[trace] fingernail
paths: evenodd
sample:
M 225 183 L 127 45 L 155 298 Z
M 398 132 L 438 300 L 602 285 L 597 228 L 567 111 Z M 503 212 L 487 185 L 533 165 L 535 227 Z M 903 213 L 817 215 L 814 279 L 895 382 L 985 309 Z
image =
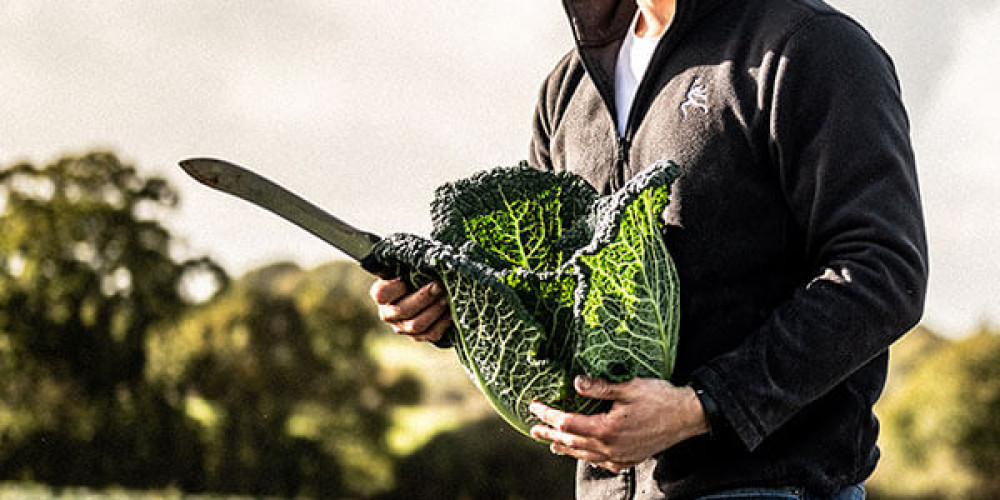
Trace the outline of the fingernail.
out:
M 583 375 L 578 375 L 575 379 L 575 383 L 578 390 L 585 391 L 591 388 L 592 382 L 590 378 Z
M 532 402 L 529 406 L 529 411 L 535 414 L 539 413 L 542 409 L 542 407 L 541 403 L 537 402 Z
M 441 295 L 442 291 L 443 293 L 443 288 L 441 284 L 437 282 L 433 282 L 431 285 L 430 290 L 431 293 L 436 296 Z

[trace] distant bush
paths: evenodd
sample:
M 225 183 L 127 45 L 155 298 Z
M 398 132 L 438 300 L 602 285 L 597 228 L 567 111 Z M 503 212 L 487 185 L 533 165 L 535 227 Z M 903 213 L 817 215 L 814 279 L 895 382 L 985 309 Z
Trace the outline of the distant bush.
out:
M 100 490 L 78 487 L 61 488 L 29 483 L 0 483 L 0 500 L 281 500 L 275 497 L 256 497 L 228 495 L 208 495 L 188 494 L 175 490 L 141 491 L 118 488 L 112 488 Z
M 559 457 L 550 453 L 547 446 L 527 438 L 495 415 L 454 430 L 439 434 L 427 444 L 399 462 L 395 469 L 396 486 L 392 493 L 377 497 L 380 500 L 403 500 L 424 499 L 449 500 L 557 500 L 574 498 L 575 461 L 567 457 Z
M 1000 364 L 1000 333 L 984 327 L 977 333 L 960 340 L 945 343 L 914 367 L 903 382 L 889 394 L 879 408 L 884 427 L 882 442 L 883 454 L 875 482 L 883 498 L 989 500 L 1000 498 Z
M 373 278 L 352 263 L 340 262 L 306 272 L 290 264 L 277 264 L 254 271 L 234 282 L 211 259 L 176 260 L 172 234 L 156 218 L 176 204 L 177 195 L 164 179 L 146 176 L 108 151 L 60 158 L 42 167 L 23 162 L 0 168 L 0 410 L 0 480 L 29 481 L 68 487 L 178 488 L 183 491 L 332 498 L 365 496 L 390 488 L 393 454 L 384 440 L 395 406 L 419 402 L 421 385 L 410 375 L 385 371 L 368 349 L 368 337 L 385 332 L 366 293 Z M 187 286 L 209 276 L 220 291 L 204 303 L 196 302 Z
M 160 384 L 169 401 L 196 421 L 205 452 L 205 491 L 327 498 L 368 495 L 389 487 L 393 456 L 385 440 L 392 410 L 400 404 L 416 404 L 420 398 L 420 384 L 408 374 L 386 372 L 369 351 L 367 338 L 383 331 L 366 291 L 373 279 L 352 262 L 337 262 L 306 271 L 292 264 L 273 264 L 245 274 L 215 299 L 189 312 L 180 320 L 156 329 L 149 335 L 148 377 Z
M 20 162 L 0 169 L 0 381 L 0 479 L 26 479 L 64 485 L 198 486 L 204 482 L 201 467 L 204 449 L 196 438 L 196 428 L 145 376 L 147 334 L 154 325 L 175 320 L 194 303 L 184 292 L 190 279 L 208 276 L 221 286 L 228 278 L 211 259 L 180 260 L 174 257 L 172 235 L 154 216 L 173 208 L 178 196 L 163 179 L 145 176 L 110 152 L 98 151 L 78 156 L 67 156 L 43 166 Z

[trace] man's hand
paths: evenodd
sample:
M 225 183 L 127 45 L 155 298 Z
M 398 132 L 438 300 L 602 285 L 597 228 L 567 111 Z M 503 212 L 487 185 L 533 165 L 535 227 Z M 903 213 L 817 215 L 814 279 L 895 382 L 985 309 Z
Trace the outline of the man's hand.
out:
M 551 441 L 550 449 L 554 453 L 568 455 L 618 473 L 688 438 L 707 432 L 708 428 L 704 412 L 694 390 L 689 387 L 677 387 L 664 380 L 652 379 L 635 379 L 623 383 L 615 384 L 602 380 L 578 376 L 575 381 L 576 391 L 587 397 L 615 401 L 609 413 L 590 415 L 566 413 L 537 402 L 532 403 L 530 410 L 547 425 L 537 425 L 530 430 L 534 438 Z
M 379 279 L 375 281 L 370 290 L 370 295 L 377 304 L 380 319 L 388 324 L 396 333 L 410 336 L 413 340 L 436 342 L 440 339 L 451 323 L 451 318 L 448 301 L 443 285 L 433 282 L 412 293 L 407 294 L 407 287 L 400 279 L 388 280 Z

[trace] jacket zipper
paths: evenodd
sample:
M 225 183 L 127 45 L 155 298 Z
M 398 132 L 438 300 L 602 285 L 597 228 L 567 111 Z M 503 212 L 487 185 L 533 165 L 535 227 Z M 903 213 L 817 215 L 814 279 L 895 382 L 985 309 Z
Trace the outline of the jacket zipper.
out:
M 616 191 L 621 188 L 624 184 L 625 173 L 629 163 L 629 151 L 631 144 L 629 140 L 625 137 L 618 135 L 617 130 L 613 130 L 616 138 L 616 147 L 617 151 L 614 170 L 613 170 L 610 181 L 612 192 Z
M 677 25 L 684 22 L 682 16 L 686 15 L 688 2 L 678 1 L 673 19 L 651 57 L 650 64 L 638 85 L 635 96 L 630 108 L 624 130 L 624 135 L 619 135 L 613 126 L 613 132 L 616 138 L 617 154 L 614 170 L 611 177 L 611 185 L 612 191 L 616 191 L 624 185 L 627 169 L 629 165 L 629 157 L 632 139 L 640 121 L 637 119 L 635 111 L 644 104 L 651 84 L 650 70 L 658 66 L 652 63 L 658 62 L 662 63 L 675 43 L 671 33 Z M 613 109 L 609 107 L 609 111 L 613 118 L 615 115 Z

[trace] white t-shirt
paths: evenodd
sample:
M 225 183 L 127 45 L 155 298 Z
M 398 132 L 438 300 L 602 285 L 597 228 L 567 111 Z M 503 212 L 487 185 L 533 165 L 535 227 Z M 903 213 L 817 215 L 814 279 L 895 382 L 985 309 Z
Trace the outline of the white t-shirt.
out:
M 637 22 L 641 13 L 637 12 L 636 16 L 633 20 L 627 35 L 620 49 L 615 72 L 615 97 L 617 128 L 620 136 L 624 136 L 629 113 L 636 94 L 637 89 L 649 65 L 656 47 L 662 37 L 639 37 L 635 34 Z

